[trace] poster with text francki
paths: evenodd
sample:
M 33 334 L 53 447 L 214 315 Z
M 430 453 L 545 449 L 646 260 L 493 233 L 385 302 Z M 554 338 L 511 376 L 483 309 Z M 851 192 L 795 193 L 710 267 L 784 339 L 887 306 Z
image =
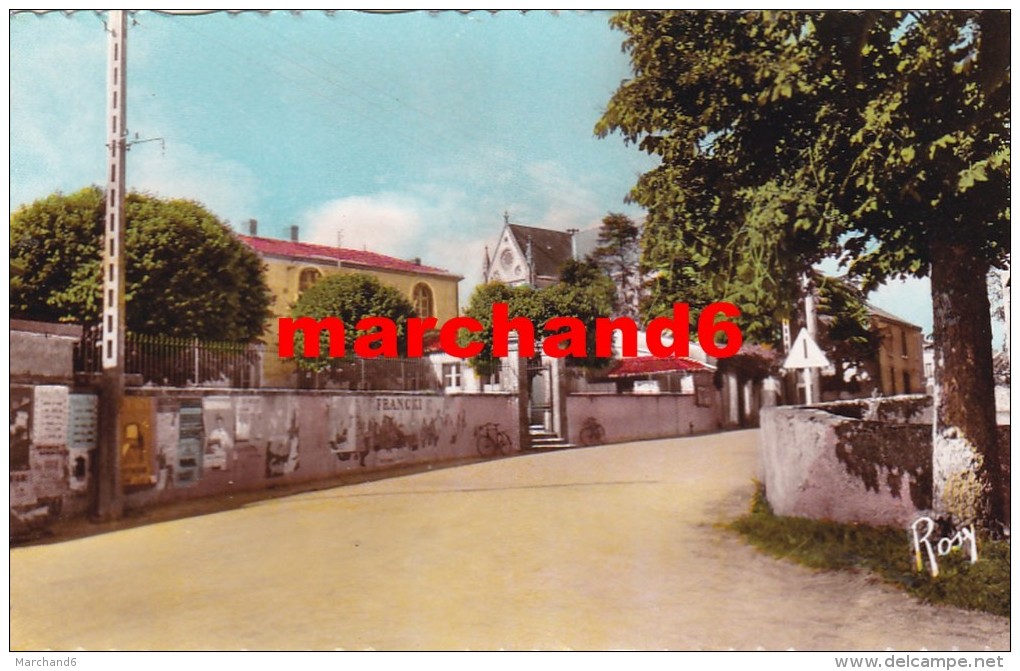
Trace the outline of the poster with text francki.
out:
M 1010 11 L 744 8 L 701 10 L 118 10 L 10 13 L 10 649 L 22 662 L 82 651 L 281 651 L 336 665 L 296 651 L 714 651 L 718 657 L 782 650 L 782 665 L 932 666 L 996 666 L 1010 656 Z M 715 667 L 712 654 L 679 661 Z

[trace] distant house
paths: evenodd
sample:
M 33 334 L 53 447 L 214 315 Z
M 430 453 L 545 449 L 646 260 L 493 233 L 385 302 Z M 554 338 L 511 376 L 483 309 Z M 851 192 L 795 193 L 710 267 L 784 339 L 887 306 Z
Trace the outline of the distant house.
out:
M 865 304 L 870 315 L 871 330 L 877 337 L 877 349 L 874 355 L 856 365 L 841 365 L 834 361 L 834 367 L 822 370 L 822 400 L 828 400 L 868 397 L 876 393 L 887 396 L 906 394 L 930 394 L 929 376 L 931 371 L 930 361 L 926 362 L 925 346 L 921 327 L 874 306 Z M 826 321 L 820 318 L 820 327 L 824 329 Z M 837 379 L 836 375 L 842 373 L 843 379 Z
M 868 305 L 872 320 L 872 327 L 881 337 L 877 358 L 874 362 L 873 374 L 879 390 L 884 395 L 911 394 L 926 394 L 926 381 L 923 354 L 924 348 L 922 331 L 920 327 L 876 307 Z
M 349 273 L 366 273 L 399 290 L 413 303 L 420 317 L 437 317 L 439 324 L 458 315 L 459 307 L 458 287 L 462 277 L 442 269 L 422 264 L 420 259 L 405 260 L 368 251 L 300 242 L 296 225 L 291 228 L 291 240 L 257 237 L 253 222 L 251 235 L 238 235 L 239 239 L 260 255 L 266 265 L 266 281 L 272 294 L 271 321 L 267 330 L 267 347 L 263 377 L 265 386 L 292 386 L 296 380 L 294 363 L 277 357 L 278 339 L 277 318 L 287 316 L 301 294 L 326 275 Z

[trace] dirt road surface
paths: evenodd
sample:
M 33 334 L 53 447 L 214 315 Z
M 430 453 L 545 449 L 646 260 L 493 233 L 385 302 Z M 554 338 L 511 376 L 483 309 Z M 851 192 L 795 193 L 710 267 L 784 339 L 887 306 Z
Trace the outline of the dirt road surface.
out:
M 13 549 L 10 553 L 11 649 L 162 650 L 494 650 L 498 649 L 581 650 L 1009 650 L 1009 619 L 923 604 L 865 574 L 818 572 L 764 556 L 716 524 L 745 511 L 757 470 L 756 431 L 747 431 L 520 456 L 253 503 L 239 509 L 51 544 Z

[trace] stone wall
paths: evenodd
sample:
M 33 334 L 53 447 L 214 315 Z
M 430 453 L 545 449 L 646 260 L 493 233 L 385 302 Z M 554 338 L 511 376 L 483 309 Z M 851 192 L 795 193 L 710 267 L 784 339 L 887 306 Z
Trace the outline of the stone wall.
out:
M 761 421 L 761 447 L 763 479 L 767 498 L 775 514 L 881 525 L 906 525 L 931 505 L 931 429 L 930 425 L 879 422 L 837 415 L 822 407 L 783 407 L 763 409 Z
M 11 320 L 10 337 L 10 376 L 12 380 L 31 382 L 70 382 L 73 377 L 73 358 L 75 346 L 81 338 L 82 330 L 80 326 L 20 320 Z
M 807 407 L 786 406 L 763 409 L 761 424 L 762 479 L 767 499 L 776 514 L 876 525 L 906 526 L 932 506 L 932 409 L 930 397 L 903 396 L 888 398 L 837 402 Z M 1007 484 L 1009 480 L 1009 427 L 1000 425 L 999 443 Z
M 505 394 L 464 395 L 352 393 L 250 390 L 141 388 L 128 390 L 122 407 L 120 457 L 126 508 L 141 508 L 180 500 L 274 487 L 279 484 L 325 479 L 345 472 L 379 470 L 399 465 L 438 462 L 519 451 L 516 396 Z M 96 394 L 76 393 L 64 385 L 11 385 L 11 523 L 87 513 L 97 435 Z
M 578 445 L 589 445 L 682 436 L 719 430 L 722 420 L 719 392 L 708 386 L 697 388 L 698 394 L 617 394 L 593 393 L 568 395 L 566 403 L 569 442 Z

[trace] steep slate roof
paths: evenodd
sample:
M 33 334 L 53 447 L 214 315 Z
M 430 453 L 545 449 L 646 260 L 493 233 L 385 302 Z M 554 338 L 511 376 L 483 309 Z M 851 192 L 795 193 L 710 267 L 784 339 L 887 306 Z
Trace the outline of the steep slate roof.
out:
M 260 255 L 300 259 L 314 263 L 333 262 L 339 261 L 343 267 L 371 269 L 433 275 L 457 279 L 461 277 L 443 269 L 417 264 L 413 262 L 372 252 L 308 243 L 241 235 L 236 236 Z
M 687 357 L 677 357 L 661 358 L 653 356 L 642 356 L 640 357 L 626 358 L 619 360 L 608 374 L 608 378 L 618 378 L 641 377 L 649 375 L 679 372 L 714 371 L 714 367 Z
M 529 237 L 531 242 L 535 276 L 559 278 L 559 270 L 563 263 L 572 258 L 572 247 L 570 234 L 565 232 L 520 225 L 516 224 L 508 224 L 509 228 L 522 252 L 527 253 Z

